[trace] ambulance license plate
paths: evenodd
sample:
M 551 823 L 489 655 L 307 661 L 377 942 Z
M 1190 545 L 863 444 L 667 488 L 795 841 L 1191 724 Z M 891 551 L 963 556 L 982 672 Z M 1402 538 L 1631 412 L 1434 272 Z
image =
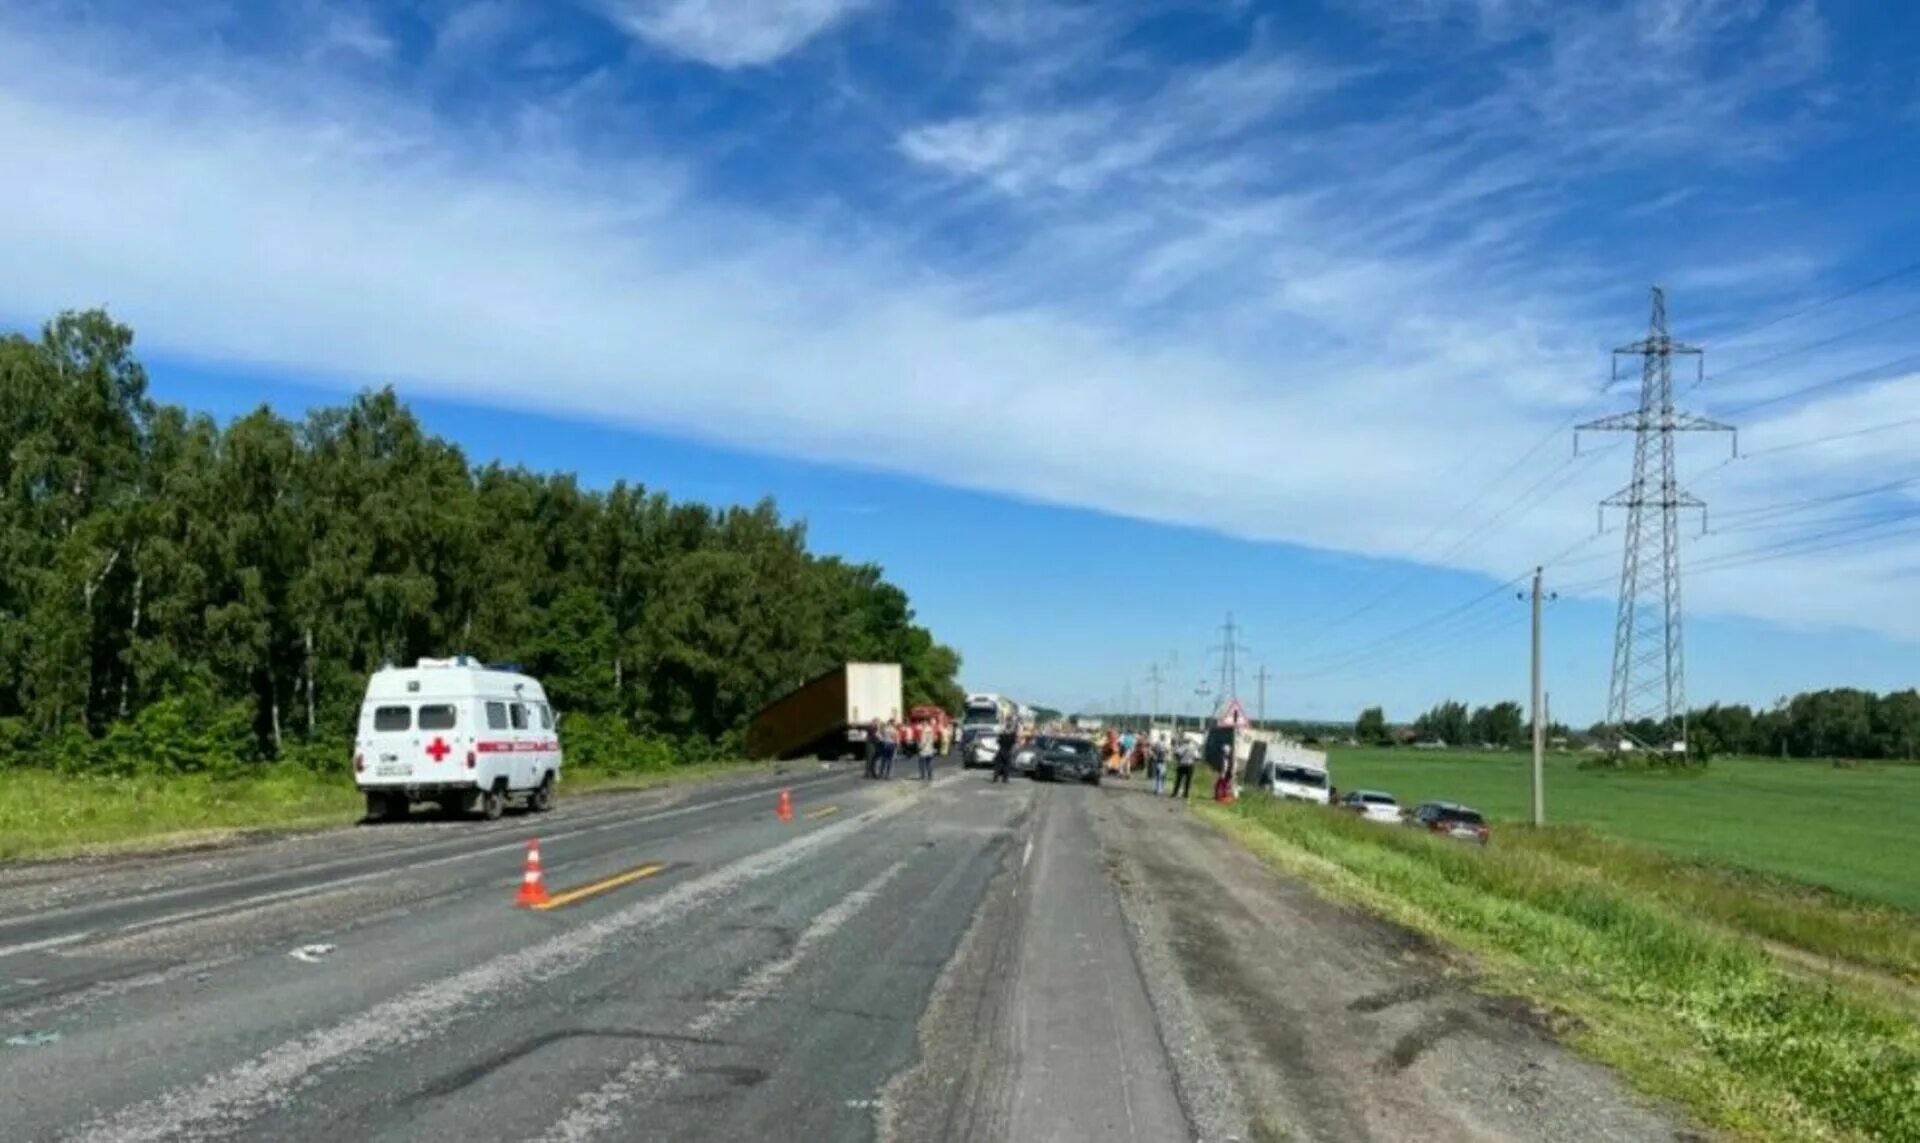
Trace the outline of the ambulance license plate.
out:
M 377 765 L 375 769 L 376 775 L 382 777 L 395 777 L 410 776 L 412 768 L 410 764 L 402 762 L 383 763 Z

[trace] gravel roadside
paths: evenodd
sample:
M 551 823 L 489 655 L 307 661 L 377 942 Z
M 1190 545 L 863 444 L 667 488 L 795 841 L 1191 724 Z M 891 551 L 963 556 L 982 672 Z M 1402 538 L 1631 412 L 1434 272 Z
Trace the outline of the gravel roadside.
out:
M 1479 994 L 1462 968 L 1421 937 L 1324 899 L 1272 871 L 1171 801 L 1116 787 L 1103 793 L 1095 820 L 1128 913 L 1168 1046 L 1187 1045 L 1181 1088 L 1206 1138 L 1301 1139 L 1647 1140 L 1699 1138 L 1674 1111 L 1650 1106 L 1612 1073 L 1557 1044 L 1543 1015 L 1516 1000 Z M 1242 1105 L 1220 1089 L 1222 1072 Z

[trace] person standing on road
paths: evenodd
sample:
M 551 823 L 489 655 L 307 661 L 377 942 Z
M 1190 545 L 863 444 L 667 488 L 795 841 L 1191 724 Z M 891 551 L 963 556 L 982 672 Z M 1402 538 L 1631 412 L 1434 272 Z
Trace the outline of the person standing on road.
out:
M 921 729 L 918 739 L 918 756 L 920 777 L 923 782 L 930 783 L 933 775 L 934 759 L 938 736 L 935 728 L 930 724 L 925 724 Z
M 897 723 L 890 719 L 881 730 L 881 741 L 880 762 L 876 776 L 883 780 L 890 779 L 893 760 L 897 749 L 899 735 Z
M 1011 722 L 1001 728 L 998 738 L 993 782 L 1010 782 L 1013 757 L 1018 741 L 1018 736 Z
M 879 718 L 871 720 L 868 730 L 868 747 L 866 757 L 865 778 L 872 779 L 877 777 L 883 749 L 882 738 L 883 726 Z
M 1166 778 L 1167 750 L 1164 744 L 1156 740 L 1148 748 L 1148 767 L 1155 795 L 1159 796 L 1165 794 Z
M 1193 776 L 1198 757 L 1198 747 L 1189 739 L 1181 743 L 1176 753 L 1176 776 L 1172 794 L 1174 798 L 1186 799 L 1190 797 Z

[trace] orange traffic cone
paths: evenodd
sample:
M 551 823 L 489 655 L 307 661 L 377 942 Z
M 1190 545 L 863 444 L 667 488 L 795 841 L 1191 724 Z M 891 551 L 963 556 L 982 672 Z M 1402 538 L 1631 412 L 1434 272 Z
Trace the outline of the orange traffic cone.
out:
M 538 839 L 530 839 L 528 846 L 524 875 L 515 903 L 518 907 L 539 907 L 548 903 L 549 898 L 543 882 Z
M 790 822 L 793 818 L 793 811 L 791 802 L 790 793 L 787 789 L 782 789 L 779 794 L 777 806 L 777 818 L 783 822 Z

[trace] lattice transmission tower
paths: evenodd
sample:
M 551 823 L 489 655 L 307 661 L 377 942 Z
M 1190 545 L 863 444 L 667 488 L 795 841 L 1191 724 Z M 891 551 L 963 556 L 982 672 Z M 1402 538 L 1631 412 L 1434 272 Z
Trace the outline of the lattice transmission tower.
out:
M 1677 355 L 1694 359 L 1697 383 L 1704 379 L 1702 350 L 1669 337 L 1664 291 L 1656 285 L 1651 292 L 1651 318 L 1646 338 L 1613 351 L 1613 379 L 1619 381 L 1621 359 L 1632 356 L 1642 358 L 1639 407 L 1576 426 L 1575 450 L 1580 432 L 1634 432 L 1633 479 L 1624 489 L 1600 502 L 1603 528 L 1606 508 L 1624 508 L 1627 512 L 1606 724 L 1614 735 L 1610 745 L 1616 749 L 1637 723 L 1652 721 L 1665 742 L 1638 742 L 1639 747 L 1663 749 L 1686 741 L 1679 518 L 1682 509 L 1699 509 L 1705 522 L 1705 502 L 1680 487 L 1675 469 L 1675 435 L 1682 432 L 1735 431 L 1732 426 L 1674 408 L 1673 361 Z

